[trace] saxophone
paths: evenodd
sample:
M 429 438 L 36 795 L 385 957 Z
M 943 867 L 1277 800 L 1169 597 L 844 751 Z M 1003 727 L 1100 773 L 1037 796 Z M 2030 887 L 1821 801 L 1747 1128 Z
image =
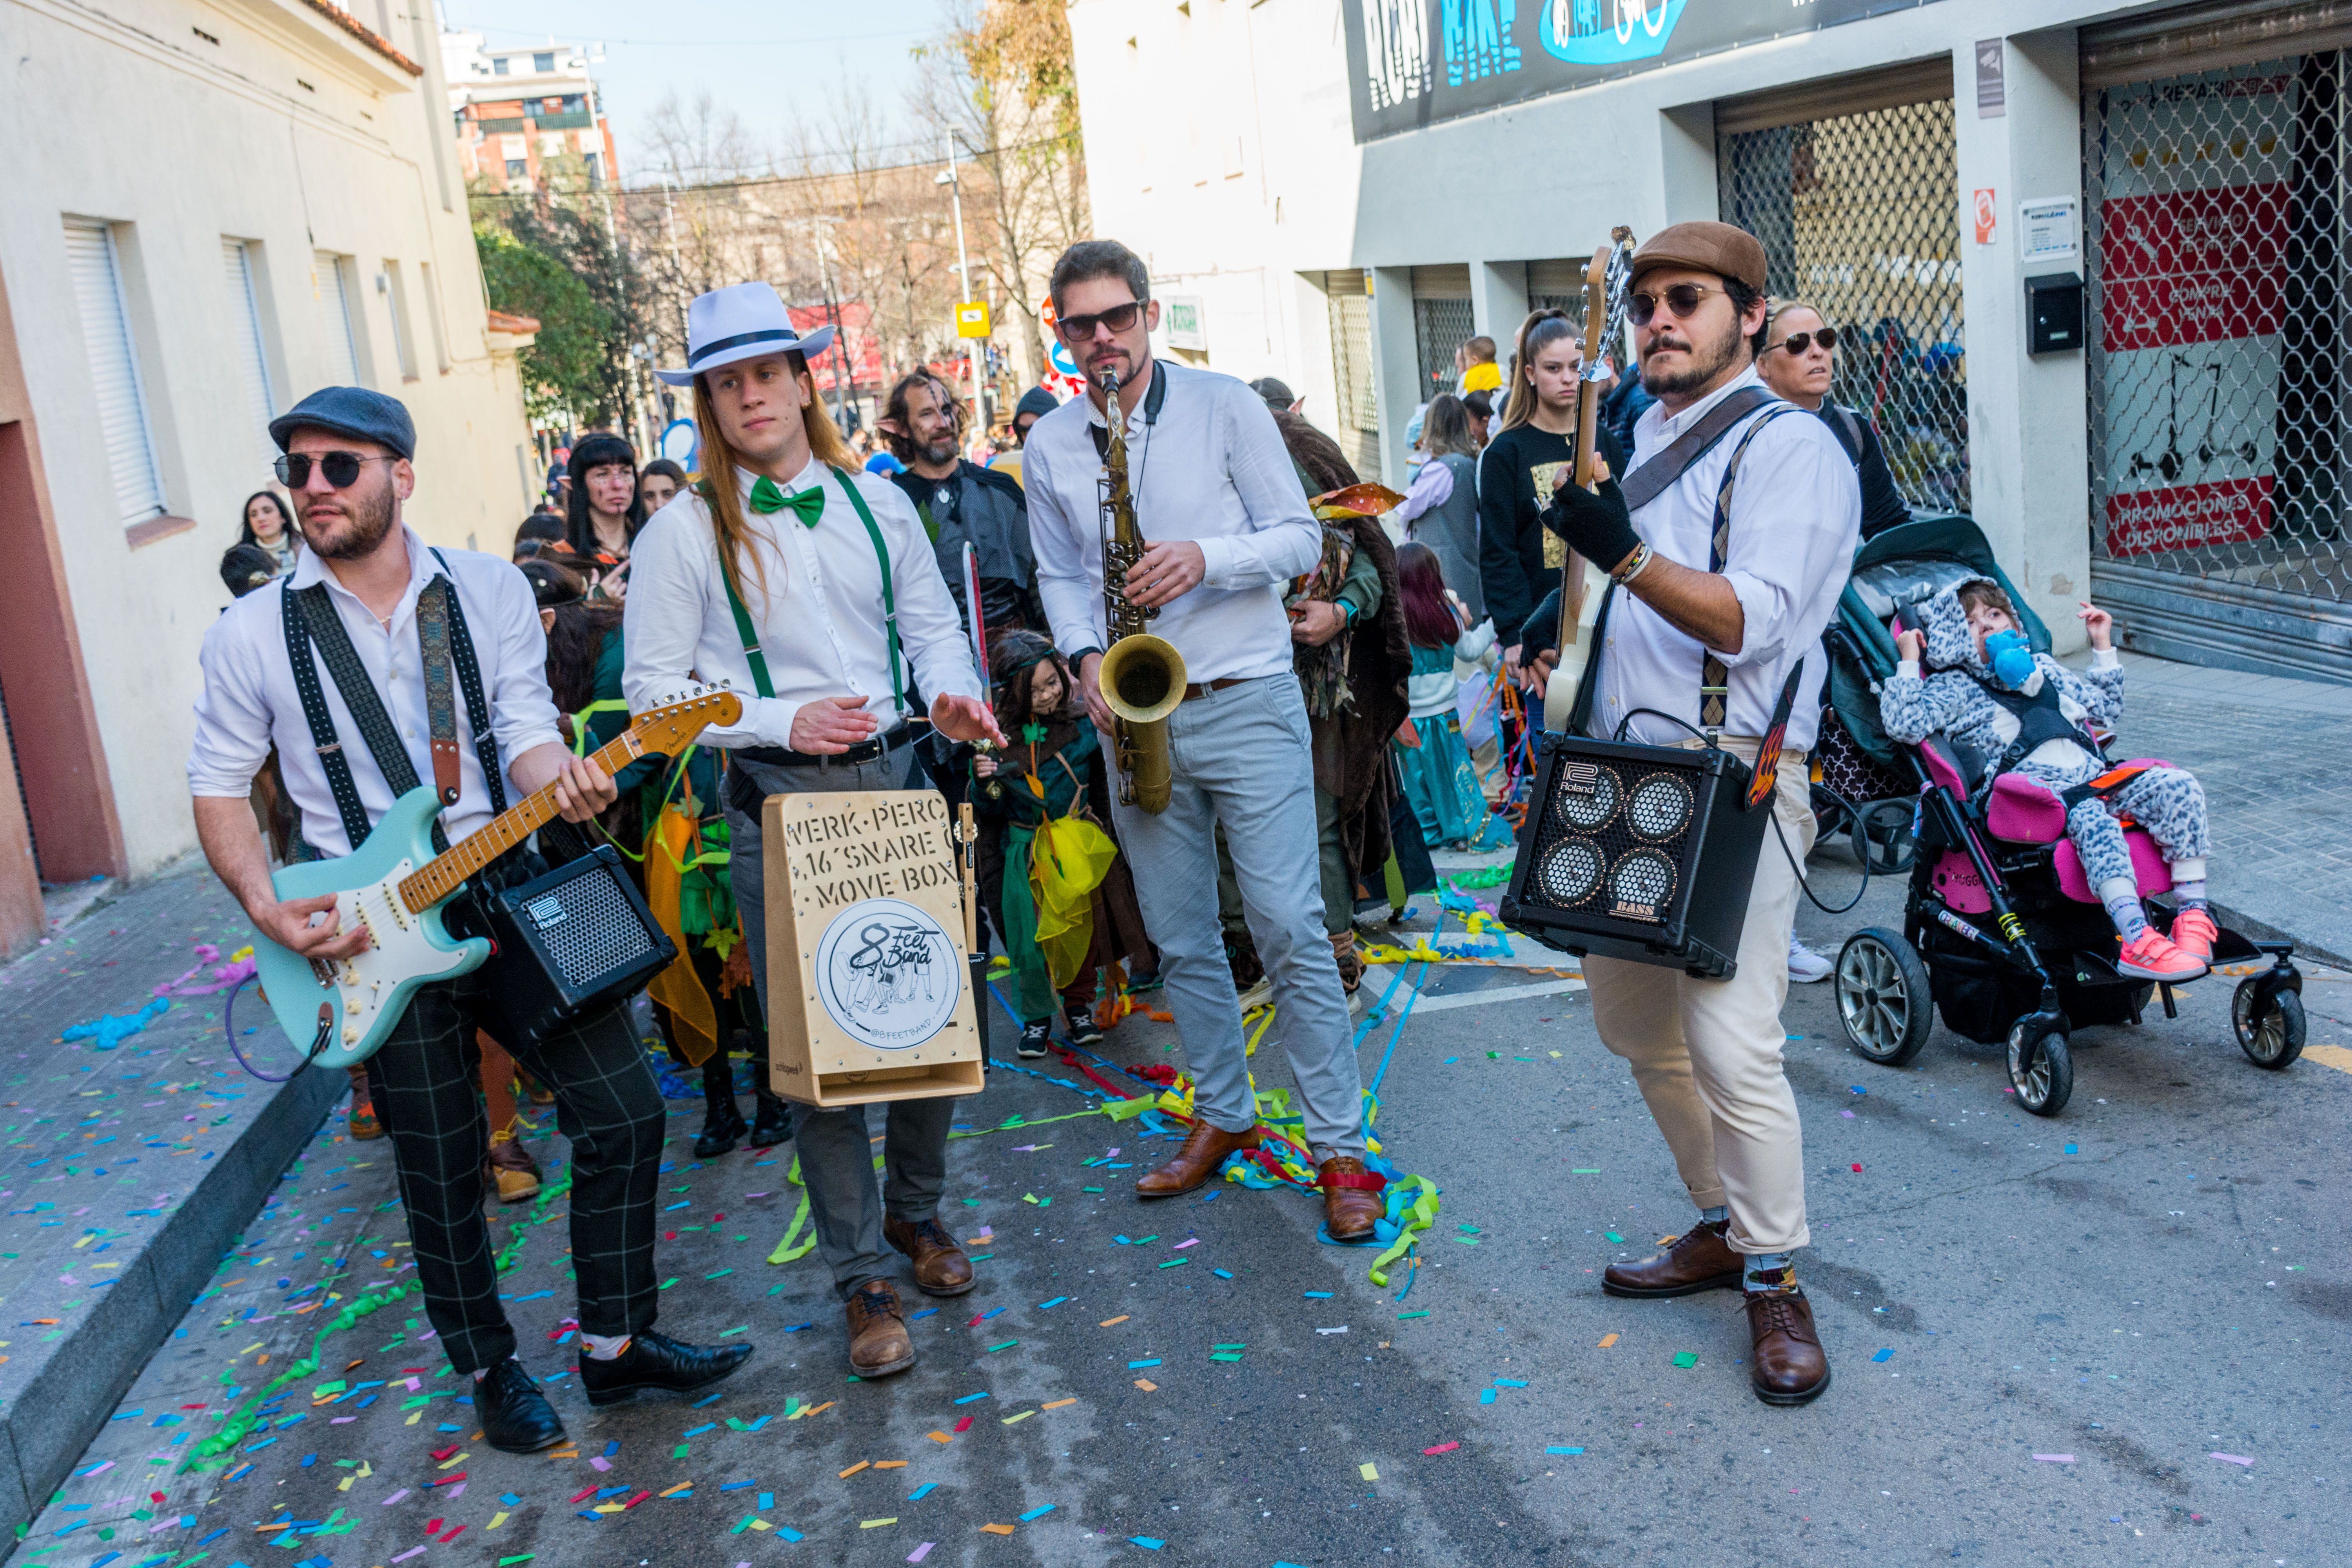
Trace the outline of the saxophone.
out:
M 1146 552 L 1129 490 L 1124 421 L 1116 401 L 1119 381 L 1115 373 L 1105 374 L 1108 435 L 1104 474 L 1099 483 L 1108 647 L 1097 667 L 1098 688 L 1114 715 L 1115 760 L 1119 780 L 1119 802 L 1156 815 L 1170 804 L 1171 779 L 1167 720 L 1182 700 L 1187 681 L 1184 661 L 1173 645 L 1144 629 L 1160 610 L 1133 605 L 1125 593 L 1126 574 Z

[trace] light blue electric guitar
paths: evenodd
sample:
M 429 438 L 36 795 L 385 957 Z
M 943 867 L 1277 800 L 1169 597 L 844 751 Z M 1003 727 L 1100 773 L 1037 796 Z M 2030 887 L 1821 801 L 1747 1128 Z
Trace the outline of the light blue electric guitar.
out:
M 336 894 L 340 930 L 365 928 L 373 940 L 359 955 L 337 960 L 302 958 L 257 934 L 254 944 L 261 992 L 301 1061 L 341 1069 L 364 1060 L 383 1044 L 418 986 L 468 973 L 485 961 L 491 944 L 484 938 L 456 940 L 446 931 L 439 910 L 467 880 L 557 815 L 552 784 L 527 797 L 436 858 L 430 830 L 442 807 L 431 784 L 423 784 L 398 799 L 356 852 L 343 858 L 289 866 L 273 875 L 273 887 L 281 900 Z M 740 696 L 719 688 L 698 688 L 635 718 L 629 731 L 593 754 L 599 766 L 614 774 L 649 752 L 676 756 L 709 724 L 734 724 L 742 714 Z

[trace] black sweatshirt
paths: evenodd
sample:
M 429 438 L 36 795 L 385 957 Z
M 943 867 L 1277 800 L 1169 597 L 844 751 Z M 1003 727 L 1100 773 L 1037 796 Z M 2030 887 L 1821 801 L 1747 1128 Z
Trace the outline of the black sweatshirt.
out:
M 1574 464 L 1574 440 L 1523 423 L 1496 436 L 1481 455 L 1479 467 L 1480 576 L 1487 611 L 1507 647 L 1517 641 L 1517 630 L 1545 594 L 1558 584 L 1559 567 L 1545 564 L 1545 541 L 1549 536 L 1537 519 L 1556 481 L 1556 466 Z M 1612 473 L 1622 478 L 1627 468 L 1623 446 L 1603 426 L 1596 443 Z M 1542 498 L 1538 499 L 1538 468 L 1543 469 Z

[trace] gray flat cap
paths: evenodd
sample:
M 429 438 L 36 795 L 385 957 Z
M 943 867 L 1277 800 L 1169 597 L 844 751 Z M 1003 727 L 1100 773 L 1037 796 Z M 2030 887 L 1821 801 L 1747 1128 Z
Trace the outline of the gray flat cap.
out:
M 313 393 L 271 422 L 268 431 L 283 451 L 295 430 L 305 427 L 318 428 L 380 445 L 404 459 L 413 458 L 415 440 L 415 426 L 408 411 L 398 399 L 364 388 L 331 385 Z

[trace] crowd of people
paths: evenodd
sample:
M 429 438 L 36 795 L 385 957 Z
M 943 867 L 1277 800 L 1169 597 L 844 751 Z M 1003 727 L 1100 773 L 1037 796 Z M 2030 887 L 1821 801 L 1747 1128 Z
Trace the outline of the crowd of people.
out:
M 913 1363 L 898 1261 L 934 1297 L 972 1289 L 971 1262 L 939 1220 L 951 1099 L 843 1109 L 787 1102 L 771 1085 L 762 803 L 774 795 L 931 787 L 977 817 L 980 900 L 1024 1057 L 1097 1047 L 1139 994 L 1157 993 L 1182 1039 L 1194 1115 L 1180 1149 L 1136 1183 L 1142 1200 L 1192 1192 L 1263 1142 L 1243 1031 L 1247 1011 L 1276 1005 L 1328 1240 L 1369 1241 L 1386 1207 L 1350 1041 L 1364 964 L 1357 932 L 1436 883 L 1432 851 L 1511 847 L 1503 754 L 1524 741 L 1557 660 L 1558 582 L 1569 550 L 1610 573 L 1617 605 L 1586 702 L 1654 744 L 1684 743 L 1654 716 L 1687 713 L 1753 766 L 1783 737 L 1772 804 L 1800 859 L 1815 831 L 1805 773 L 1822 702 L 1795 677 L 1826 624 L 1857 541 L 1907 516 L 1871 420 L 1832 401 L 1837 336 L 1811 306 L 1765 295 L 1762 247 L 1736 227 L 1697 222 L 1655 235 L 1633 258 L 1633 360 L 1602 375 L 1596 491 L 1574 486 L 1582 332 L 1556 309 L 1461 346 L 1458 384 L 1419 411 L 1405 491 L 1367 481 L 1279 380 L 1241 381 L 1154 357 L 1149 269 L 1115 240 L 1078 243 L 1053 268 L 1056 327 L 1090 391 L 1019 400 L 1004 452 L 976 452 L 968 404 L 928 368 L 888 388 L 870 458 L 826 414 L 807 368 L 831 330 L 801 335 L 768 284 L 718 289 L 692 303 L 685 367 L 657 374 L 693 400 L 697 473 L 601 431 L 572 441 L 506 561 L 425 546 L 402 518 L 415 480 L 414 428 L 397 400 L 354 387 L 320 391 L 273 423 L 282 486 L 250 497 L 221 572 L 236 600 L 209 635 L 190 782 L 206 855 L 266 939 L 326 965 L 366 947 L 325 900 L 278 900 L 269 867 L 352 853 L 392 802 L 430 771 L 451 841 L 485 826 L 514 791 L 551 791 L 559 817 L 481 877 L 499 888 L 610 842 L 680 956 L 646 988 L 662 1053 L 705 1097 L 697 1158 L 793 1141 L 861 1378 Z M 479 1210 L 538 1190 L 518 1104 L 551 1104 L 571 1144 L 584 1382 L 598 1403 L 642 1389 L 690 1390 L 734 1372 L 751 1347 L 696 1348 L 656 1333 L 650 1218 L 661 1097 L 622 998 L 533 1038 L 503 1024 L 479 973 L 423 986 L 385 1045 L 352 1073 L 352 1136 L 392 1139 L 429 1311 L 494 1446 L 530 1451 L 562 1438 L 499 1308 Z M 1807 1240 L 1797 1108 L 1780 1068 L 1780 1002 L 1819 963 L 1793 939 L 1797 867 L 1768 854 L 1758 868 L 1736 973 L 1718 981 L 1594 956 L 1584 966 L 1603 1044 L 1629 1062 L 1699 1214 L 1660 1257 L 1608 1269 L 1603 1289 L 1631 1298 L 1736 1288 L 1748 1300 L 1759 1396 L 1801 1405 L 1830 1382 L 1791 1257 Z M 1165 723 L 1165 800 L 1140 799 L 1099 674 L 1120 619 L 1137 615 L 1182 657 L 1184 686 Z M 2017 710 L 1946 675 L 1969 650 L 1907 642 L 1889 714 L 1915 728 L 1958 715 L 1998 738 Z M 740 718 L 608 776 L 593 754 L 640 713 L 703 681 L 742 694 Z M 2130 809 L 2169 818 L 2177 881 L 2202 874 L 2203 805 L 2188 777 L 2153 769 L 2130 786 Z M 2118 902 L 2117 932 L 2153 974 L 2178 973 L 2200 928 L 2131 929 Z M 2088 679 L 2042 672 L 2070 725 L 2112 696 L 2109 658 Z M 1111 577 L 1105 514 L 1125 503 L 1144 536 L 1139 559 Z M 1955 609 L 1982 658 L 2009 606 L 1980 593 Z M 2079 825 L 2086 863 L 2113 861 L 2112 816 L 2093 798 Z M 2083 758 L 2032 752 L 2054 788 L 2083 785 Z M 1130 491 L 1107 495 L 1113 430 L 1131 455 Z M 1630 501 L 1616 478 L 1654 461 L 1672 472 Z

